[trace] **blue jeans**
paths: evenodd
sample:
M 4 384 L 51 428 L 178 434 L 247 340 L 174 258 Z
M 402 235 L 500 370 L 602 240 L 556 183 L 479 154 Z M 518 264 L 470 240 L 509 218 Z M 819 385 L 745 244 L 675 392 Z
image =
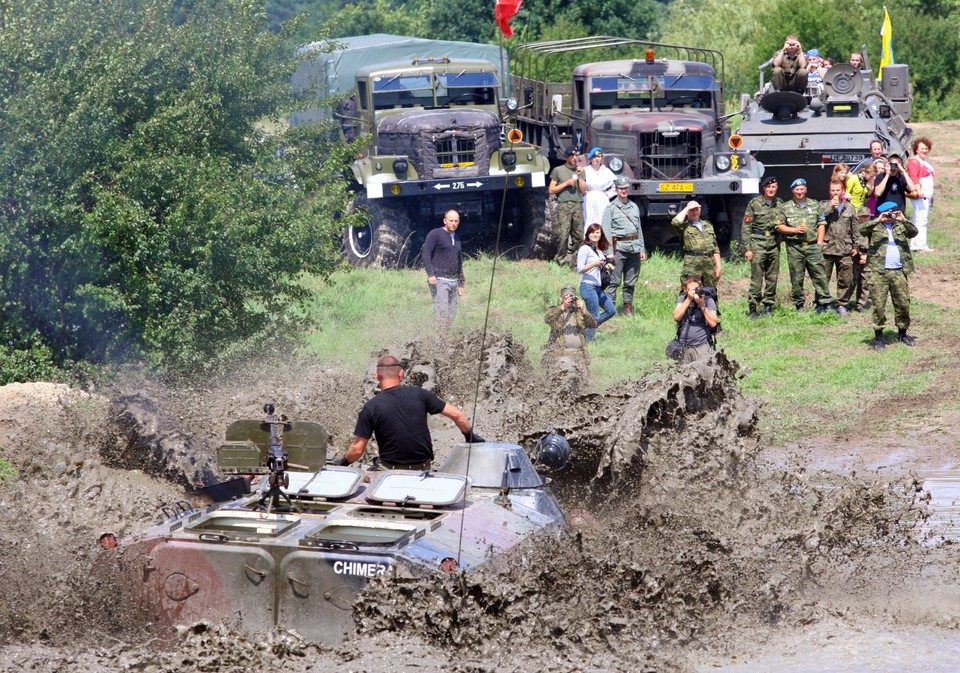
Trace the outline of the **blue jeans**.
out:
M 580 286 L 580 294 L 588 311 L 597 321 L 598 325 L 616 316 L 616 312 L 614 304 L 610 297 L 603 291 L 601 290 L 599 285 L 595 285 L 582 282 Z M 596 329 L 585 329 L 585 334 L 587 341 L 594 341 Z M 603 313 L 600 312 L 602 307 Z

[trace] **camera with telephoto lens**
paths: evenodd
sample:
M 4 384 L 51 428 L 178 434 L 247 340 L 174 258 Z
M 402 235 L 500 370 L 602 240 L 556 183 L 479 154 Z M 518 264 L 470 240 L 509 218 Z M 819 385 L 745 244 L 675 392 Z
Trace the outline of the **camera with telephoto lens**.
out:
M 701 297 L 705 297 L 716 298 L 716 292 L 715 288 L 707 287 L 698 287 L 695 291 L 697 295 Z

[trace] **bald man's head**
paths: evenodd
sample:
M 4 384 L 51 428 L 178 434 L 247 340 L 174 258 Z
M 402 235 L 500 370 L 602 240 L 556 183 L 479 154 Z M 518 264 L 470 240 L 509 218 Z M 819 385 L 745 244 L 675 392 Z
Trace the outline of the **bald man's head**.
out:
M 376 377 L 378 381 L 383 381 L 400 380 L 402 376 L 402 365 L 397 357 L 390 355 L 385 355 L 378 359 L 376 366 Z

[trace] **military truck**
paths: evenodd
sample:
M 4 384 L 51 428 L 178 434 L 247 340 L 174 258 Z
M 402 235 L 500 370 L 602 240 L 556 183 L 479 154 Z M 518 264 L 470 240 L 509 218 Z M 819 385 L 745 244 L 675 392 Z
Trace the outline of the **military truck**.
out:
M 842 162 L 854 167 L 870 156 L 869 147 L 872 140 L 881 139 L 888 153 L 897 152 L 906 158 L 912 141 L 912 130 L 907 126 L 912 112 L 912 91 L 909 81 L 909 67 L 904 64 L 884 66 L 881 83 L 874 78 L 864 46 L 862 53 L 866 69 L 860 70 L 848 64 L 833 65 L 820 82 L 810 82 L 805 93 L 773 90 L 763 75 L 773 60 L 760 65 L 759 87 L 756 95 L 743 97 L 744 115 L 737 132 L 743 140 L 743 147 L 763 162 L 767 172 L 779 178 L 779 196 L 789 198 L 789 186 L 795 178 L 805 178 L 812 196 L 825 199 L 834 165 Z
M 570 144 L 584 151 L 596 145 L 604 149 L 604 163 L 615 173 L 631 180 L 630 198 L 639 205 L 646 246 L 674 246 L 678 240 L 669 222 L 688 200 L 695 197 L 704 206 L 704 216 L 714 223 L 723 247 L 738 235 L 742 211 L 750 197 L 758 193 L 763 167 L 748 153 L 741 150 L 725 124 L 722 53 L 709 49 L 672 45 L 608 36 L 523 44 L 512 51 L 512 89 L 521 101 L 516 126 L 555 165 L 562 162 L 562 149 Z M 587 55 L 598 60 L 585 63 Z M 570 72 L 571 57 L 577 62 Z
M 500 50 L 495 46 L 381 35 L 340 39 L 345 49 L 324 53 L 319 43 L 301 47 L 302 60 L 294 78 L 295 89 L 320 89 L 320 95 L 344 95 L 334 114 L 346 140 L 370 139 L 351 167 L 356 183 L 356 205 L 370 213 L 367 225 L 349 227 L 344 233 L 344 251 L 353 265 L 402 266 L 416 257 L 426 233 L 439 225 L 446 210 L 457 209 L 462 216 L 458 233 L 467 248 L 484 248 L 494 243 L 501 220 L 503 225 L 501 246 L 522 257 L 535 247 L 537 229 L 542 225 L 546 198 L 545 181 L 549 163 L 529 144 L 508 140 L 505 123 L 516 105 L 501 99 L 502 85 L 497 63 Z M 309 111 L 291 118 L 294 125 L 315 120 L 325 112 Z

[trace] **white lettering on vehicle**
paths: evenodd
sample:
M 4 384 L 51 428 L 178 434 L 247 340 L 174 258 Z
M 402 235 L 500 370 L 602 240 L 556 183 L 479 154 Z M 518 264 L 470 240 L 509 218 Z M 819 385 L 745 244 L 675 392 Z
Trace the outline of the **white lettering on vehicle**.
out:
M 333 569 L 336 574 L 357 576 L 370 578 L 385 574 L 388 566 L 383 564 L 364 562 L 336 561 L 333 564 Z

